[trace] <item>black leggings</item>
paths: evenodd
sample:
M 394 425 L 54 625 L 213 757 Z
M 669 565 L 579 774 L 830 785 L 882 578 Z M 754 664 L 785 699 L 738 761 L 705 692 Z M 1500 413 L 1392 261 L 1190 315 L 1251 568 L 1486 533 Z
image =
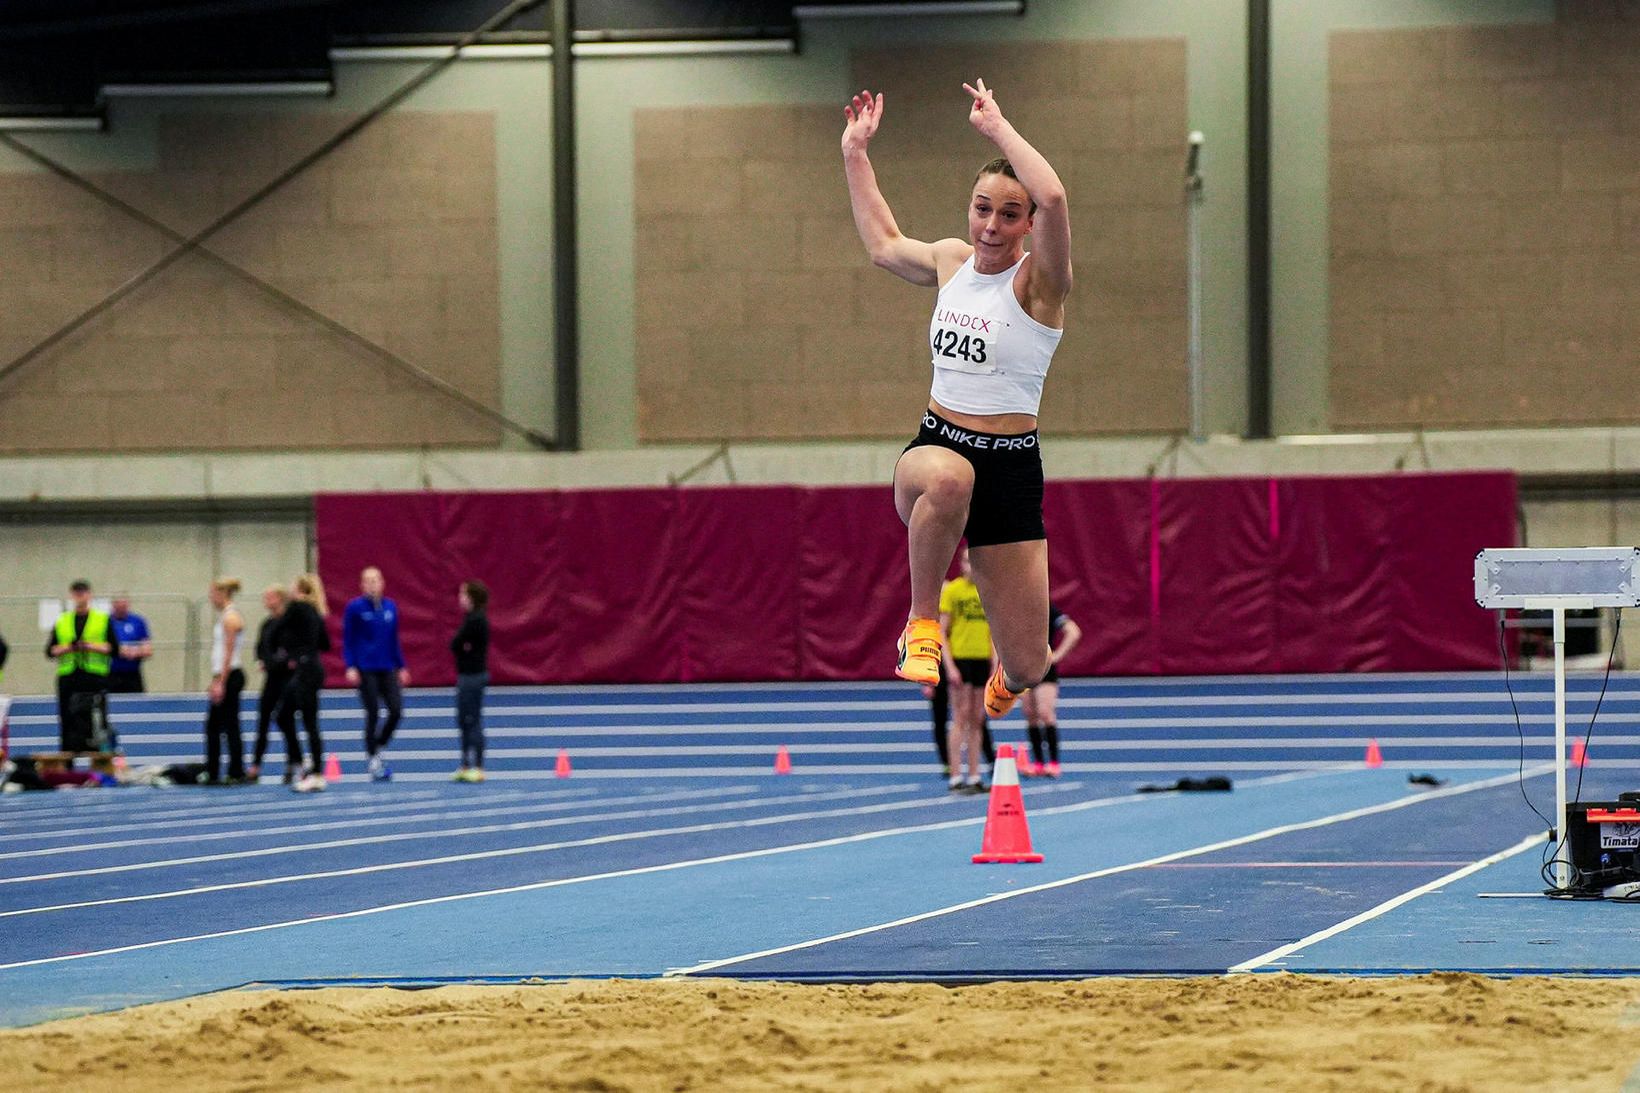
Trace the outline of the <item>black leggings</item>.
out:
M 228 762 L 226 774 L 231 780 L 244 778 L 243 747 L 240 723 L 240 701 L 245 682 L 244 672 L 236 667 L 225 676 L 222 700 L 208 706 L 205 725 L 206 745 L 206 773 L 210 781 L 218 780 L 223 740 L 227 742 Z
M 484 693 L 488 680 L 487 673 L 457 674 L 456 706 L 458 726 L 461 737 L 462 758 L 461 763 L 463 767 L 482 768 L 484 760 L 484 750 L 485 740 L 482 719 Z
M 1034 761 L 1039 764 L 1046 762 L 1059 763 L 1059 735 L 1057 723 L 1044 723 L 1040 725 L 1033 722 L 1028 727 Z
M 258 701 L 258 716 L 253 757 L 253 765 L 260 769 L 263 763 L 269 740 L 269 732 L 281 695 L 290 678 L 289 671 L 268 670 Z M 301 750 L 293 726 L 282 732 L 285 740 L 288 772 L 300 768 Z
M 318 711 L 318 695 L 323 682 L 323 668 L 317 663 L 300 664 L 291 675 L 280 697 L 275 718 L 288 743 L 295 744 L 295 720 L 299 710 L 304 721 L 309 743 L 309 769 L 317 773 L 323 767 L 323 746 L 320 733 Z
M 364 741 L 367 756 L 373 756 L 388 745 L 402 717 L 402 691 L 397 671 L 390 670 L 360 670 L 358 687 L 359 695 L 364 711 Z M 377 729 L 382 704 L 387 708 L 387 716 Z

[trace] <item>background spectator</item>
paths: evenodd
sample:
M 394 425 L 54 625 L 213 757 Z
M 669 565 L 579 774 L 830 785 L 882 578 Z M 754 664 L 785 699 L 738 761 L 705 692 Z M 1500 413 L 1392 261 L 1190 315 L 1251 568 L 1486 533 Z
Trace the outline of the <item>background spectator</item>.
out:
M 385 581 L 380 570 L 372 565 L 361 572 L 361 595 L 350 601 L 345 610 L 343 622 L 343 648 L 347 682 L 356 685 L 365 714 L 364 739 L 370 777 L 376 781 L 386 781 L 392 776 L 380 753 L 387 747 L 402 717 L 402 687 L 410 682 L 399 640 L 399 612 L 396 603 L 385 596 Z M 386 705 L 386 721 L 381 720 L 381 706 Z
M 981 770 L 984 759 L 982 724 L 984 687 L 992 669 L 990 631 L 978 590 L 972 579 L 968 550 L 964 548 L 960 555 L 961 575 L 945 583 L 941 593 L 940 614 L 946 675 L 949 683 L 951 726 L 947 754 L 950 766 L 950 789 L 975 792 L 984 788 Z M 967 777 L 965 784 L 962 775 L 965 748 Z
M 488 682 L 487 659 L 489 628 L 487 617 L 488 590 L 481 581 L 470 580 L 462 583 L 458 591 L 458 601 L 465 614 L 463 621 L 450 643 L 457 675 L 456 706 L 458 727 L 460 731 L 462 758 L 453 780 L 468 782 L 483 782 L 484 739 L 482 712 L 484 692 Z
M 323 585 L 317 574 L 300 574 L 293 582 L 290 600 L 279 620 L 271 640 L 284 654 L 289 677 L 279 702 L 275 717 L 287 739 L 294 735 L 296 714 L 301 713 L 306 728 L 309 746 L 309 763 L 291 786 L 297 792 L 323 791 L 328 784 L 323 774 L 323 748 L 318 715 L 318 696 L 325 676 L 319 655 L 331 647 L 324 620 L 327 610 Z
M 1022 773 L 1058 778 L 1060 774 L 1059 739 L 1056 709 L 1059 690 L 1058 664 L 1081 639 L 1082 631 L 1078 625 L 1050 601 L 1048 617 L 1048 634 L 1050 645 L 1050 666 L 1044 678 L 1023 696 L 1022 707 L 1027 721 L 1031 755 L 1022 759 Z
M 56 660 L 61 751 L 83 752 L 114 747 L 113 732 L 107 721 L 106 698 L 111 662 L 120 649 L 109 615 L 92 607 L 90 582 L 80 579 L 70 585 L 71 607 L 58 616 L 46 644 L 46 655 Z
M 208 596 L 218 615 L 214 625 L 211 657 L 212 675 L 208 693 L 209 702 L 205 727 L 206 739 L 206 781 L 214 784 L 218 779 L 222 744 L 226 741 L 228 756 L 226 776 L 229 782 L 242 782 L 245 777 L 240 720 L 240 697 L 246 681 L 242 668 L 242 636 L 244 621 L 232 599 L 242 585 L 235 578 L 220 578 L 211 583 Z
M 267 614 L 260 626 L 254 655 L 265 678 L 258 702 L 258 716 L 252 764 L 247 773 L 248 780 L 258 781 L 267 748 L 269 731 L 280 696 L 291 678 L 285 652 L 275 641 L 277 627 L 289 601 L 290 591 L 279 585 L 271 585 L 262 592 L 262 600 Z M 287 757 L 283 781 L 287 786 L 293 782 L 301 765 L 301 751 L 293 724 L 283 732 Z
M 113 598 L 111 618 L 113 630 L 119 646 L 119 655 L 112 659 L 109 673 L 107 690 L 111 693 L 142 693 L 145 689 L 141 663 L 151 656 L 153 648 L 149 626 L 144 617 L 131 611 L 129 595 L 120 592 Z

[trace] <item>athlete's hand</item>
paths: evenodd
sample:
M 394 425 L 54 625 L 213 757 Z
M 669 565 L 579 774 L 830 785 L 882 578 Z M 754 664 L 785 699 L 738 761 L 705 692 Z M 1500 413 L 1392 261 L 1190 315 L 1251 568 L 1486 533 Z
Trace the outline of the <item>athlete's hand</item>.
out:
M 408 668 L 401 668 L 398 672 L 398 678 L 401 686 L 409 686 L 411 677 Z
M 1007 124 L 995 100 L 994 91 L 987 88 L 983 79 L 976 79 L 975 85 L 963 84 L 963 89 L 971 95 L 972 101 L 969 117 L 970 123 L 983 135 L 989 139 L 994 139 Z
M 841 143 L 844 154 L 852 151 L 863 152 L 878 129 L 883 112 L 884 96 L 879 92 L 874 98 L 868 90 L 861 90 L 844 109 L 847 120 Z
M 345 678 L 347 683 L 355 686 L 359 683 L 360 677 L 359 669 L 350 667 L 345 670 Z

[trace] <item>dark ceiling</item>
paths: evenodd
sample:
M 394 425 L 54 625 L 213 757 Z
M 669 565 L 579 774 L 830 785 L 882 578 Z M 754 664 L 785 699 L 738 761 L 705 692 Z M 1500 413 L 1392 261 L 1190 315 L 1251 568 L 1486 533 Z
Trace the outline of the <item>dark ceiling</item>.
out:
M 103 86 L 114 84 L 236 84 L 330 80 L 332 47 L 450 44 L 484 24 L 503 8 L 504 0 L 107 0 L 0 0 L 0 117 L 97 115 L 101 110 Z M 792 0 L 575 0 L 576 40 L 612 41 L 702 39 L 794 38 L 798 31 Z M 550 1 L 541 0 L 482 39 L 493 44 L 549 41 Z M 857 7 L 881 0 L 798 0 L 838 8 Z M 935 2 L 950 6 L 950 0 L 910 0 L 910 4 Z

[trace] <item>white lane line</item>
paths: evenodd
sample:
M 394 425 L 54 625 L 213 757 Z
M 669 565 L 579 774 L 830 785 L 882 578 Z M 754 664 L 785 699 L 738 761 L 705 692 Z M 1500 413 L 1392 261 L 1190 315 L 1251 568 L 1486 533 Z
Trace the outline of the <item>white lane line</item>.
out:
M 561 826 L 707 812 L 888 794 L 920 788 L 912 785 L 901 784 L 884 787 L 843 789 L 831 792 L 745 799 L 690 806 L 592 813 L 539 820 L 414 832 L 393 833 L 183 857 L 0 878 L 0 887 L 64 879 L 147 871 L 188 865 L 241 860 L 360 846 L 518 832 Z
M 299 798 L 275 805 L 214 809 L 207 814 L 184 813 L 181 819 L 143 817 L 131 823 L 122 816 L 104 817 L 108 822 L 94 826 L 0 833 L 0 842 L 57 838 L 159 829 L 166 830 L 221 823 L 226 820 L 277 820 L 287 818 L 337 817 L 361 812 L 370 816 L 384 816 L 443 803 L 455 804 L 466 800 L 485 805 L 514 801 L 541 800 L 544 793 L 537 791 L 516 790 L 497 793 L 486 792 L 482 798 L 426 792 L 368 801 L 340 796 Z M 598 790 L 588 787 L 573 789 L 554 789 L 553 799 L 593 797 Z M 57 818 L 83 820 L 95 818 L 76 814 Z
M 688 967 L 669 970 L 667 976 L 694 975 L 731 965 L 814 947 L 896 928 L 1027 895 L 1155 866 L 1260 841 L 1288 833 L 1333 825 L 1422 803 L 1506 784 L 1516 779 L 1517 774 L 1506 775 L 1351 810 L 1316 819 L 1280 825 L 1254 833 L 1121 865 L 1103 868 L 1067 878 L 987 896 L 886 922 L 779 947 L 699 963 Z M 1550 773 L 1552 764 L 1527 770 L 1526 776 L 1533 777 Z
M 1229 974 L 1249 973 L 1260 967 L 1272 964 L 1295 952 L 1342 933 L 1399 907 L 1421 896 L 1544 843 L 1546 835 L 1534 834 L 1513 845 L 1410 890 L 1337 924 L 1237 964 L 1228 969 Z
M 982 825 L 985 817 L 970 817 L 866 832 L 806 842 L 557 879 L 495 889 L 441 896 L 209 933 L 139 943 L 105 949 L 0 964 L 0 971 L 87 959 L 96 957 L 365 916 L 418 907 L 555 888 L 609 879 L 615 879 L 866 842 L 889 837 Z M 815 818 L 883 811 L 894 805 L 877 805 L 858 810 L 842 810 L 703 825 L 654 833 L 689 833 L 776 824 Z M 1164 794 L 1104 798 L 1035 810 L 1045 816 L 1159 800 Z M 649 836 L 647 832 L 602 837 L 561 845 L 592 845 Z M 407 863 L 308 876 L 349 875 L 430 863 Z M 309 878 L 290 876 L 221 887 L 249 887 Z M 459 857 L 455 860 L 529 852 L 537 848 L 522 848 Z M 139 896 L 89 903 L 84 906 L 155 898 Z M 930 803 L 952 803 L 952 798 L 931 798 Z
M 340 828 L 354 829 L 387 824 L 411 824 L 453 819 L 461 820 L 503 815 L 561 811 L 582 806 L 585 800 L 559 800 L 536 803 L 516 803 L 490 808 L 475 808 L 402 815 L 359 817 L 315 823 L 188 833 L 184 837 L 191 843 L 229 839 L 254 838 Z M 0 861 L 176 843 L 178 839 L 174 834 L 111 841 L 0 852 Z M 657 794 L 641 794 L 601 799 L 597 804 L 609 806 L 654 803 L 751 794 L 757 791 L 750 785 L 681 790 Z
M 270 808 L 288 808 L 298 804 L 286 791 L 269 798 L 262 790 L 218 788 L 207 790 L 200 787 L 154 787 L 130 786 L 127 793 L 111 794 L 83 793 L 56 793 L 48 796 L 26 816 L 16 816 L 17 821 L 54 822 L 78 818 L 140 819 L 264 811 Z M 328 798 L 313 798 L 314 804 L 358 804 L 381 800 L 365 792 L 336 794 Z M 439 795 L 431 790 L 416 790 L 404 796 L 430 800 Z M 26 794 L 18 797 L 33 798 Z

